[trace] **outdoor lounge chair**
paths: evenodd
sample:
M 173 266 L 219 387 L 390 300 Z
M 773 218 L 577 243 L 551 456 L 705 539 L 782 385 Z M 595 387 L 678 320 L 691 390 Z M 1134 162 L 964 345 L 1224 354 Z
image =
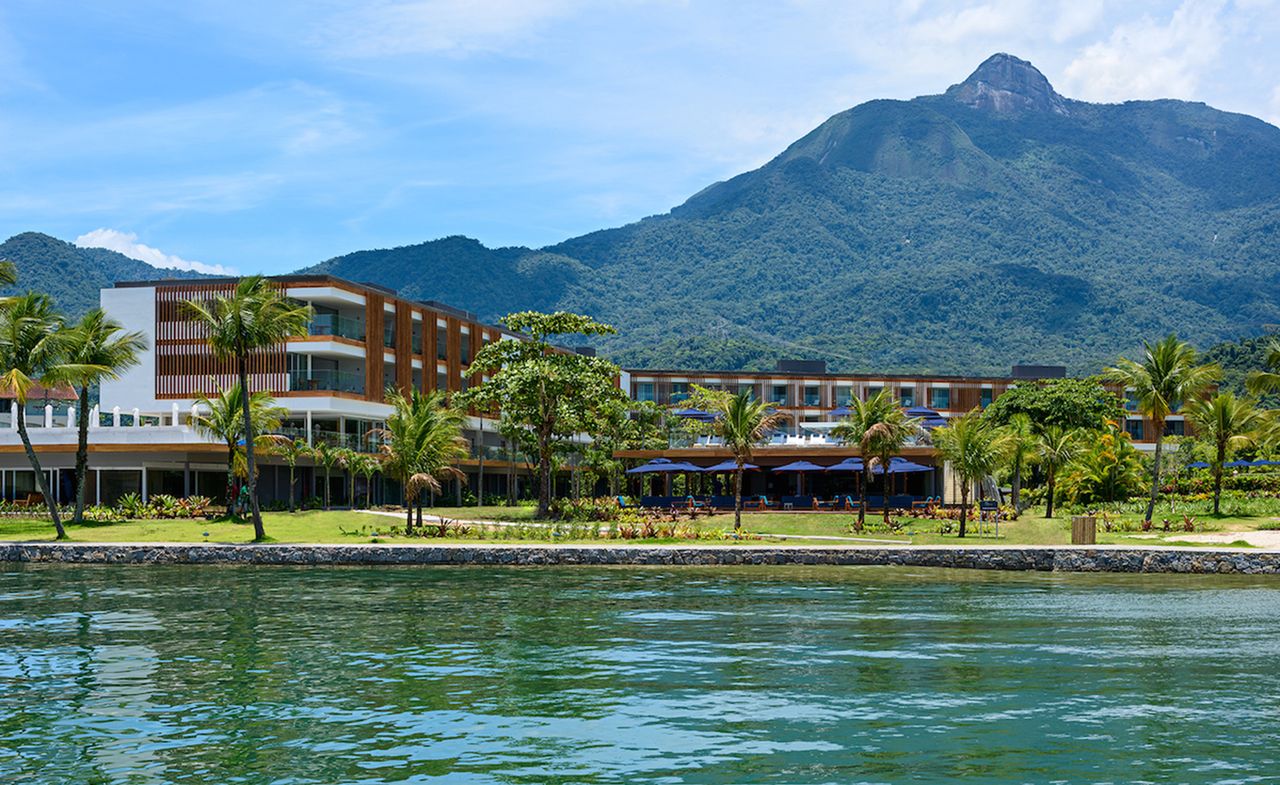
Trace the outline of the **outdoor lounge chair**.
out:
M 765 496 L 761 495 L 751 499 L 744 499 L 743 504 L 743 509 L 755 510 L 760 511 L 768 509 L 776 505 Z
M 28 493 L 25 499 L 15 499 L 14 504 L 18 507 L 37 507 L 45 504 L 45 498 L 42 493 L 35 492 L 33 493 Z

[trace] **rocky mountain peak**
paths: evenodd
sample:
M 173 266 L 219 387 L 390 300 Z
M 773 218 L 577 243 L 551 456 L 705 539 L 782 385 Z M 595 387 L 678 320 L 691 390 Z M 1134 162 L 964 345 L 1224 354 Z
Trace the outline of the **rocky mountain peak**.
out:
M 974 108 L 1001 113 L 1032 112 L 1050 112 L 1065 115 L 1069 113 L 1064 99 L 1056 93 L 1045 76 L 1029 62 L 1005 53 L 997 53 L 986 60 L 963 82 L 948 89 L 947 95 Z

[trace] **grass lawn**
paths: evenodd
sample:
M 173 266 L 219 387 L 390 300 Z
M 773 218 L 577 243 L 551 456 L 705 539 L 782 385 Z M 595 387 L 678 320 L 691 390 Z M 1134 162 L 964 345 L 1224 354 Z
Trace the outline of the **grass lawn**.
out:
M 998 540 L 988 531 L 978 535 L 971 526 L 969 536 L 961 540 L 953 533 L 939 534 L 941 522 L 927 519 L 910 519 L 905 532 L 868 531 L 860 537 L 849 530 L 855 516 L 848 513 L 743 513 L 743 527 L 749 533 L 785 536 L 790 544 L 835 545 L 865 539 L 871 542 L 891 540 L 905 544 L 1034 545 L 1068 544 L 1069 540 L 1069 515 L 1045 519 L 1032 510 L 1017 521 L 1001 522 Z M 348 511 L 312 512 L 263 514 L 268 537 L 277 542 L 336 543 L 369 543 L 377 536 L 380 542 L 438 542 L 446 540 L 418 539 L 409 540 L 393 533 L 402 530 L 403 518 Z M 194 520 L 143 520 L 108 524 L 91 524 L 67 528 L 73 542 L 251 542 L 254 530 L 248 524 Z M 497 520 L 525 523 L 532 522 L 533 507 L 431 507 L 423 511 L 457 520 Z M 53 529 L 48 520 L 0 519 L 0 541 L 53 540 Z M 1198 519 L 1212 531 L 1250 531 L 1275 520 L 1270 516 L 1237 516 Z M 1150 545 L 1179 540 L 1179 533 L 1152 532 L 1158 536 L 1098 531 L 1100 544 Z M 496 543 L 566 541 L 534 526 L 487 535 L 484 541 Z M 723 513 L 698 520 L 697 525 L 710 530 L 731 530 L 733 515 Z M 473 543 L 480 542 L 474 537 L 450 540 Z M 805 537 L 835 537 L 841 540 L 809 539 Z M 597 543 L 636 541 L 588 540 Z M 867 522 L 878 522 L 880 517 L 874 515 Z M 703 544 L 723 541 L 703 540 Z

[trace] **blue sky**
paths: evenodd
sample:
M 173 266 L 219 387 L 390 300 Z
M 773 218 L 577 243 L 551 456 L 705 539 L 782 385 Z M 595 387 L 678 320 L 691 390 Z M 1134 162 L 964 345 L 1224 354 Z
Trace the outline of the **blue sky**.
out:
M 119 250 L 155 264 L 280 273 L 348 251 L 408 244 L 451 234 L 473 235 L 489 245 L 542 245 L 665 211 L 712 182 L 760 165 L 830 115 L 868 99 L 941 92 L 997 50 L 1034 62 L 1064 96 L 1102 101 L 1176 96 L 1280 122 L 1280 3 L 1264 0 L 1163 3 L 1004 0 L 970 3 L 900 2 L 576 2 L 572 0 L 379 2 L 199 0 L 78 3 L 51 0 L 5 0 L 0 15 L 0 234 L 34 230 Z

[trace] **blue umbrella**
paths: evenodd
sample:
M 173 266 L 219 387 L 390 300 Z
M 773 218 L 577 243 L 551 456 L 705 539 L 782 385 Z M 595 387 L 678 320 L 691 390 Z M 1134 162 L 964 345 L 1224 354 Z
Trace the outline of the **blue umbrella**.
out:
M 834 419 L 846 417 L 850 415 L 852 410 L 847 406 L 840 406 L 829 412 L 829 416 Z
M 1250 461 L 1242 460 L 1234 460 L 1223 464 L 1224 467 L 1237 468 L 1244 468 L 1249 467 L 1252 465 Z
M 704 472 L 710 473 L 717 472 L 727 472 L 736 471 L 737 467 L 736 463 L 732 460 L 728 460 L 701 470 Z M 745 463 L 742 468 L 746 470 L 752 470 L 760 468 L 753 464 Z
M 889 473 L 907 473 L 927 471 L 932 471 L 933 467 L 927 466 L 912 462 L 904 458 L 899 457 L 895 457 L 891 459 L 888 469 Z M 873 466 L 873 473 L 878 474 L 884 474 L 884 467 L 880 465 Z
M 690 408 L 677 410 L 672 413 L 676 416 L 703 422 L 712 422 L 717 419 L 717 415 L 701 410 Z
M 1251 462 L 1250 465 L 1255 467 L 1266 466 L 1271 466 L 1280 465 L 1280 461 L 1275 461 L 1263 459 L 1259 459 Z
M 938 411 L 922 406 L 908 408 L 906 411 L 907 416 L 914 418 L 920 418 L 922 426 L 928 429 L 932 429 L 945 426 L 947 422 Z
M 860 472 L 864 470 L 864 463 L 861 458 L 851 457 L 827 468 L 827 472 Z
M 661 473 L 696 472 L 702 472 L 701 468 L 686 462 L 674 462 L 665 458 L 656 458 L 645 464 L 626 470 L 626 474 Z
M 1197 469 L 1210 468 L 1210 464 L 1207 462 L 1201 461 L 1198 461 L 1187 464 L 1188 468 L 1193 468 Z
M 796 472 L 823 471 L 827 468 L 804 460 L 800 460 L 785 465 L 773 468 L 772 471 L 777 472 Z

